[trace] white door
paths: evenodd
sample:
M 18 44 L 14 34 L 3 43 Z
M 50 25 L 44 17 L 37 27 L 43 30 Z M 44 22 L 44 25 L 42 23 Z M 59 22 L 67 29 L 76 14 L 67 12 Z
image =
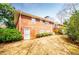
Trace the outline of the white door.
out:
M 25 41 L 26 39 L 30 39 L 30 29 L 29 28 L 25 28 L 24 31 L 24 37 Z

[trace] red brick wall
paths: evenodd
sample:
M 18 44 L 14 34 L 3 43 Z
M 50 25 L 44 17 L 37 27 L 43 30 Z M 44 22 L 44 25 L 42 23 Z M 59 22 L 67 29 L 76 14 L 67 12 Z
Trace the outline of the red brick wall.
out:
M 31 21 L 32 18 L 31 17 L 27 17 L 22 15 L 20 15 L 19 20 L 17 24 L 17 28 L 18 28 L 20 32 L 21 30 L 23 37 L 24 35 L 24 28 L 28 27 L 30 30 L 31 39 L 36 38 L 36 35 L 41 29 L 46 30 L 50 30 L 51 33 L 52 31 L 52 24 L 46 25 L 42 23 L 44 22 L 40 21 L 36 21 L 36 23 L 32 23 L 32 19 Z

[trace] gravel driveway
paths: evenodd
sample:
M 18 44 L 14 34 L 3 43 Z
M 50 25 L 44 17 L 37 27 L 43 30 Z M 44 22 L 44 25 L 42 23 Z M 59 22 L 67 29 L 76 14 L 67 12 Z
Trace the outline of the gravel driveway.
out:
M 5 43 L 0 44 L 0 54 L 3 55 L 66 55 L 75 54 L 79 54 L 79 47 L 70 42 L 69 41 L 68 37 L 65 35 L 52 35 L 54 36 L 50 36 L 39 38 L 32 40 L 24 40 L 12 43 L 3 44 Z

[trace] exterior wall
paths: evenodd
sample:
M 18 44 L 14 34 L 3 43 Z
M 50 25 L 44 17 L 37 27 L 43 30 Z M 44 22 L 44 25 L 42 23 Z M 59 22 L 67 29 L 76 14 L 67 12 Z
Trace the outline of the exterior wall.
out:
M 36 34 L 40 32 L 40 30 L 43 30 L 52 32 L 52 24 L 44 24 L 41 20 L 37 20 L 34 24 L 32 21 L 32 18 L 27 16 L 21 15 L 20 14 L 19 19 L 16 26 L 17 28 L 17 30 L 18 28 L 20 32 L 21 30 L 23 37 L 24 35 L 24 28 L 29 28 L 30 30 L 30 35 L 31 39 L 32 39 L 36 38 Z

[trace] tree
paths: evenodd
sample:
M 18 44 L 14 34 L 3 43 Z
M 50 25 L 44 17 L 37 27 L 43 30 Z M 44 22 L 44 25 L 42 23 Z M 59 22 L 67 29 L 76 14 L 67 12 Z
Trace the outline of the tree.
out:
M 57 13 L 57 16 L 59 19 L 59 21 L 60 19 L 62 24 L 63 22 L 68 20 L 71 16 L 74 11 L 79 10 L 77 7 L 79 7 L 79 4 L 77 3 L 70 3 L 68 4 L 64 4 L 62 9 Z
M 14 19 L 14 14 L 15 8 L 11 6 L 13 5 L 9 4 L 0 3 L 0 20 L 4 20 L 4 21 L 9 28 L 13 28 L 15 26 L 13 21 Z
M 70 37 L 74 40 L 74 41 L 79 42 L 79 11 L 75 11 L 77 12 L 74 12 L 72 16 L 70 18 L 69 22 L 67 26 L 67 33 L 69 36 Z

